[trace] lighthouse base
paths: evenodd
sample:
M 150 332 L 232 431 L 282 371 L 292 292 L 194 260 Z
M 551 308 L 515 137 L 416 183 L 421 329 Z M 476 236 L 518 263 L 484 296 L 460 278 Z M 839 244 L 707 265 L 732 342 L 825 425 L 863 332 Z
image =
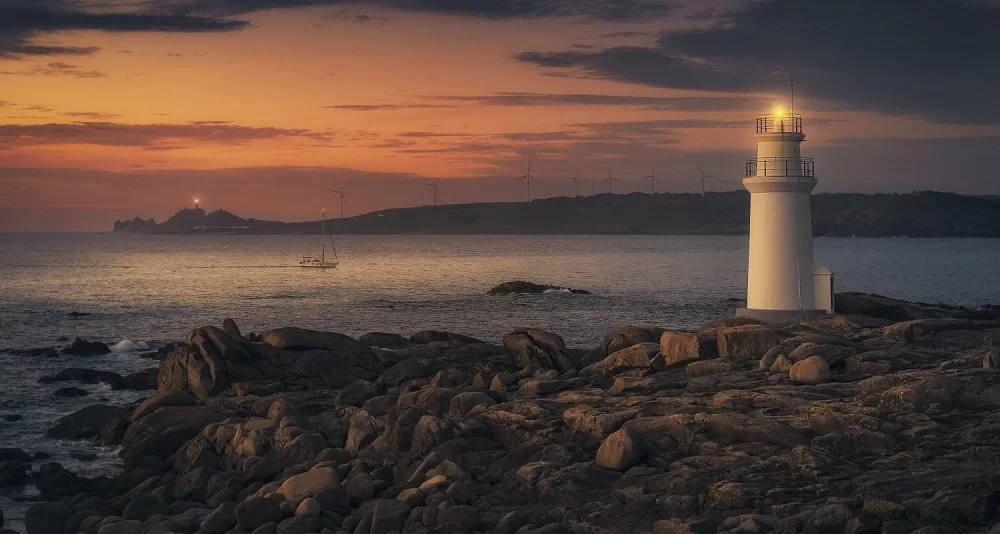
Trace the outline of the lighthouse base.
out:
M 743 317 L 755 319 L 767 323 L 782 323 L 794 321 L 800 321 L 805 319 L 827 315 L 829 313 L 825 310 L 780 310 L 762 309 L 740 308 L 736 310 L 736 317 Z

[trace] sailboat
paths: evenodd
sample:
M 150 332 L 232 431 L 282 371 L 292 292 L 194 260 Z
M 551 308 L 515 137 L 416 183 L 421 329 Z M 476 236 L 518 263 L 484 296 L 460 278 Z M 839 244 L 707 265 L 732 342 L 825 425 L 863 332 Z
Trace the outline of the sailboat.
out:
M 321 242 L 321 253 L 318 257 L 314 255 L 304 255 L 298 263 L 300 267 L 317 268 L 335 268 L 338 264 L 338 260 L 332 234 L 328 234 L 326 228 L 325 210 L 322 211 Z M 325 255 L 326 243 L 328 235 L 330 241 L 333 258 L 332 260 L 328 260 Z

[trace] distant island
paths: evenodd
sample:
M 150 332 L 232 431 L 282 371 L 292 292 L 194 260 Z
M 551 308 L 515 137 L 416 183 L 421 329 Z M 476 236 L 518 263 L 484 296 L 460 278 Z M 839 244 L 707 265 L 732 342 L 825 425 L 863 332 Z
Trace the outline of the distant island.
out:
M 330 231 L 341 234 L 588 234 L 665 235 L 742 235 L 749 231 L 749 194 L 743 190 L 706 194 L 602 194 L 579 198 L 556 197 L 523 202 L 461 204 L 390 209 L 328 222 Z M 902 237 L 1000 237 L 1000 197 L 971 196 L 929 191 L 903 194 L 813 194 L 813 227 L 816 236 Z M 314 234 L 320 232 L 319 220 L 291 223 L 243 218 L 223 210 L 211 212 L 195 208 L 182 210 L 163 223 L 139 218 L 114 223 L 114 232 L 153 234 L 231 233 L 236 234 Z

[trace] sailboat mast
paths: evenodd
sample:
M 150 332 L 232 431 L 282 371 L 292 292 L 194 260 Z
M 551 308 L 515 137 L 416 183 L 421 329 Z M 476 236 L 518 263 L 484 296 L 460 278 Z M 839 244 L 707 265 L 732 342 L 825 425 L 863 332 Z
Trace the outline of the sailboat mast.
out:
M 325 210 L 322 210 L 322 214 L 321 237 L 321 243 L 322 247 L 321 252 L 321 263 L 325 263 Z

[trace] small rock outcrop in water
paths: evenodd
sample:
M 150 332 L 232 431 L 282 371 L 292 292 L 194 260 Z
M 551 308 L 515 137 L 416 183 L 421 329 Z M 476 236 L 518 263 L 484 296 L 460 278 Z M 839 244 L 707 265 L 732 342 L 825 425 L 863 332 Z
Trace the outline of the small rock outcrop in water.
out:
M 551 291 L 565 292 L 575 294 L 592 294 L 585 290 L 565 288 L 556 286 L 541 284 L 537 284 L 525 281 L 512 281 L 502 283 L 494 287 L 487 292 L 488 295 L 533 294 L 540 294 Z
M 644 325 L 615 328 L 591 351 L 568 348 L 558 335 L 531 327 L 511 331 L 500 346 L 445 332 L 427 332 L 407 338 L 381 333 L 367 336 L 365 344 L 335 333 L 286 328 L 263 332 L 258 343 L 242 338 L 234 328 L 197 328 L 161 362 L 158 391 L 130 411 L 94 406 L 59 421 L 65 435 L 93 438 L 118 431 L 126 470 L 109 480 L 84 483 L 53 466 L 46 469 L 49 502 L 34 505 L 27 514 L 28 534 L 52 532 L 114 533 L 118 532 L 261 533 L 331 532 L 716 533 L 836 533 L 987 532 L 999 523 L 1000 371 L 996 371 L 1000 322 L 943 317 L 895 321 L 860 315 L 839 315 L 774 326 L 736 318 L 713 321 L 689 333 Z M 25 472 L 20 463 L 8 469 L 14 481 Z
M 99 342 L 87 341 L 77 337 L 69 348 L 64 349 L 62 352 L 65 354 L 80 356 L 95 356 L 107 354 L 111 352 L 110 348 L 106 344 Z

